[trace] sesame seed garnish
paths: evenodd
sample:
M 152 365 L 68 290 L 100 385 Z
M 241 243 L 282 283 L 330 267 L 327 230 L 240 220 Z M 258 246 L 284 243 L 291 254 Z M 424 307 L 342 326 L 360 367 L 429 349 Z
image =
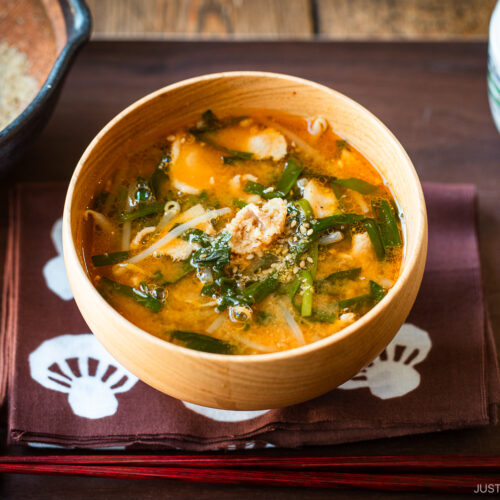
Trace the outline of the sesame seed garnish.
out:
M 297 220 L 294 219 L 291 223 L 291 228 L 294 228 L 297 224 Z
M 305 268 L 306 263 L 305 262 L 303 259 L 300 263 L 300 268 Z
M 306 234 L 309 236 L 313 234 L 313 232 L 314 232 L 312 228 L 308 230 Z
M 312 259 L 309 255 L 306 260 L 310 263 L 313 263 L 314 262 L 313 257 Z
M 247 255 L 246 259 L 248 260 L 252 260 L 254 258 L 254 254 L 252 253 L 251 253 Z
M 304 226 L 305 225 L 301 225 L 299 229 L 299 230 L 301 234 L 305 234 L 307 230 L 306 229 Z

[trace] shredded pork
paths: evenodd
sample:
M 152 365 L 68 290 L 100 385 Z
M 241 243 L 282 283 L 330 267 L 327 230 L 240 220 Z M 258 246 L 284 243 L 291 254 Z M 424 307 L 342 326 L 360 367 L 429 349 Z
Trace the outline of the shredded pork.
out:
M 284 230 L 286 220 L 287 208 L 283 199 L 275 198 L 266 202 L 260 207 L 252 203 L 242 208 L 225 228 L 232 236 L 230 243 L 233 252 L 242 255 L 253 253 L 272 243 Z

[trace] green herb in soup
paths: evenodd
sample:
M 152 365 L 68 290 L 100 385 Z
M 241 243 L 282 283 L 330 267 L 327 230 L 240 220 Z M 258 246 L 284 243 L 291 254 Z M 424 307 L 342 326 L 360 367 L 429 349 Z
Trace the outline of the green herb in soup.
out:
M 104 297 L 126 318 L 152 334 L 187 348 L 218 354 L 260 354 L 287 350 L 325 338 L 351 324 L 381 301 L 398 278 L 403 252 L 402 216 L 382 176 L 354 147 L 335 135 L 324 118 L 308 119 L 262 111 L 224 117 L 207 110 L 196 124 L 172 132 L 165 139 L 147 147 L 139 147 L 127 157 L 118 158 L 110 176 L 104 179 L 90 202 L 85 215 L 89 228 L 83 246 L 91 278 Z

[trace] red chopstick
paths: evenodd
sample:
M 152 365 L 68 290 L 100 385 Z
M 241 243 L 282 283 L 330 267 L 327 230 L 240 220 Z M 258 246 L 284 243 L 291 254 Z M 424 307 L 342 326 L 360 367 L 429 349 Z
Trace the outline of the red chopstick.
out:
M 78 475 L 98 477 L 138 479 L 173 479 L 185 481 L 224 484 L 294 487 L 320 487 L 324 488 L 349 487 L 390 491 L 415 491 L 464 492 L 472 493 L 479 485 L 492 484 L 499 481 L 492 476 L 460 475 L 397 474 L 366 474 L 327 472 L 251 470 L 241 470 L 218 468 L 211 469 L 189 468 L 151 467 L 97 465 L 39 464 L 12 464 L 0 464 L 0 472 L 9 473 L 62 475 Z
M 340 456 L 336 457 L 328 456 L 289 456 L 275 457 L 271 456 L 215 455 L 56 455 L 34 456 L 0 456 L 0 464 L 82 465 L 120 465 L 157 467 L 155 466 L 187 467 L 242 468 L 254 467 L 269 469 L 305 470 L 312 469 L 339 471 L 371 470 L 381 472 L 406 471 L 410 472 L 425 471 L 432 472 L 456 470 L 490 472 L 500 472 L 500 456 L 450 455 L 396 456 Z

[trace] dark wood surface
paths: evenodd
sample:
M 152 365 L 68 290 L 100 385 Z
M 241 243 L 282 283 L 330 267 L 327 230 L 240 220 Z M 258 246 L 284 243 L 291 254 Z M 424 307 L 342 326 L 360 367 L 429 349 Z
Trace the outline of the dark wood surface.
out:
M 124 107 L 151 91 L 178 80 L 209 72 L 243 69 L 255 69 L 288 73 L 318 81 L 345 93 L 371 110 L 388 125 L 406 148 L 422 180 L 456 183 L 475 183 L 479 188 L 480 239 L 485 291 L 497 340 L 500 333 L 500 137 L 493 124 L 488 106 L 486 90 L 486 71 L 487 49 L 485 43 L 457 43 L 435 44 L 413 43 L 253 43 L 93 42 L 82 52 L 70 74 L 54 116 L 40 138 L 14 173 L 0 183 L 0 258 L 3 258 L 6 222 L 4 193 L 14 182 L 65 180 L 69 178 L 83 150 L 102 126 Z M 167 499 L 292 498 L 315 499 L 336 497 L 341 498 L 395 498 L 401 495 L 376 492 L 252 488 L 168 482 L 7 475 L 0 478 L 0 499 L 86 499 L 90 498 L 108 499 L 163 498 Z M 349 455 L 404 454 L 500 454 L 500 427 L 490 427 L 308 449 L 291 453 Z M 0 453 L 23 453 L 21 449 L 4 447 L 6 423 L 2 423 Z M 429 498 L 428 494 L 408 494 L 407 498 Z M 279 450 L 265 450 L 270 454 L 284 454 Z

